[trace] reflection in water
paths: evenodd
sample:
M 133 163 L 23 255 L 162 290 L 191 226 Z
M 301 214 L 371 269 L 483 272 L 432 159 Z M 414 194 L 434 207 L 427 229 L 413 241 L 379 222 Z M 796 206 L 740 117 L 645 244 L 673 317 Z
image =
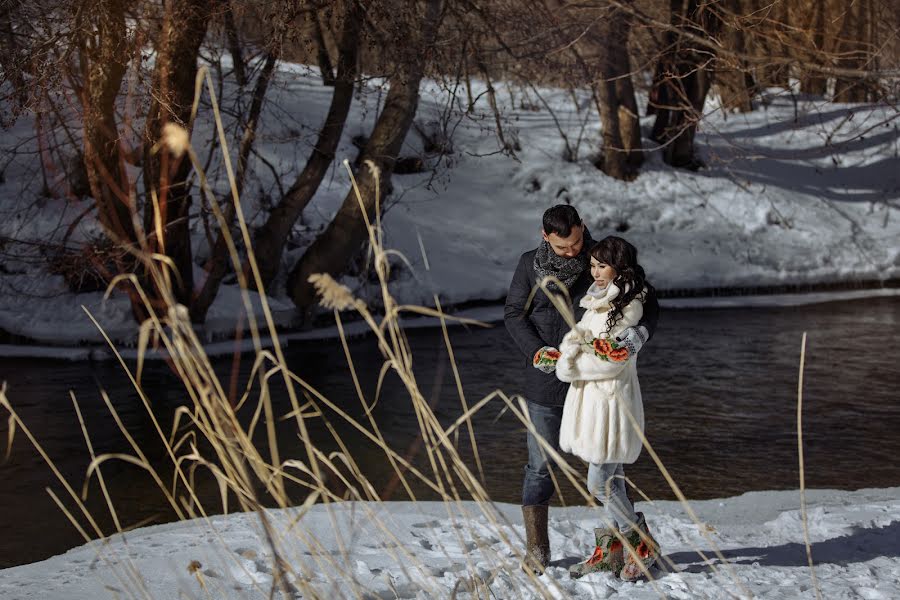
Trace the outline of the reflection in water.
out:
M 684 310 L 664 312 L 656 336 L 641 355 L 639 366 L 649 440 L 688 498 L 722 497 L 757 489 L 797 489 L 796 393 L 801 332 L 809 332 L 804 397 L 804 431 L 807 486 L 849 489 L 900 484 L 900 436 L 900 408 L 897 392 L 900 382 L 900 299 L 883 299 L 779 309 Z M 29 427 L 79 494 L 89 456 L 69 394 L 70 388 L 79 401 L 96 453 L 132 452 L 98 394 L 101 386 L 108 392 L 123 421 L 167 483 L 173 480 L 160 436 L 120 368 L 113 361 L 95 364 L 1 359 L 0 378 L 8 382 L 8 395 Z M 61 497 L 66 494 L 20 431 L 9 462 L 0 467 L 3 484 L 0 490 L 0 567 L 39 560 L 83 542 L 43 489 L 49 486 Z M 496 389 L 528 395 L 520 386 L 523 361 L 502 326 L 487 330 L 450 330 L 467 400 L 471 404 Z M 508 413 L 497 418 L 503 405 L 498 399 L 475 417 L 476 439 L 490 495 L 494 500 L 517 503 L 526 452 L 522 427 Z M 286 354 L 294 371 L 361 421 L 365 419 L 339 342 L 292 344 Z M 443 424 L 450 425 L 461 412 L 459 397 L 439 329 L 409 331 L 419 385 Z M 111 461 L 102 468 L 122 525 L 127 526 L 172 520 L 175 514 L 146 472 L 127 464 Z M 415 416 L 398 378 L 389 376 L 373 414 L 391 446 L 427 470 Z M 326 413 L 377 490 L 397 500 L 406 498 L 383 454 L 333 414 Z M 167 437 L 175 409 L 188 401 L 183 388 L 164 363 L 146 367 L 143 385 Z M 351 350 L 367 401 L 372 402 L 382 358 L 371 338 L 352 340 Z M 674 496 L 646 452 L 626 473 L 651 498 L 668 499 Z M 289 420 L 278 424 L 281 459 L 304 457 L 294 428 Z M 105 533 L 114 528 L 96 481 L 91 480 L 87 504 Z M 218 489 L 210 477 L 198 472 L 199 492 L 210 512 L 221 512 Z M 323 448 L 339 449 L 320 421 L 309 421 L 314 438 Z M 290 412 L 285 392 L 275 384 L 277 414 Z M 459 435 L 459 447 L 475 470 L 467 433 Z M 216 367 L 227 387 L 232 359 L 219 360 Z M 435 498 L 429 488 L 410 479 L 418 499 Z M 246 381 L 252 360 L 245 355 L 240 362 L 240 390 Z M 577 492 L 566 483 L 560 502 L 577 503 Z M 264 431 L 258 430 L 257 439 L 265 447 Z M 294 489 L 292 498 L 302 498 L 302 490 Z M 246 423 L 253 408 L 242 410 Z M 6 439 L 5 418 L 0 433 Z

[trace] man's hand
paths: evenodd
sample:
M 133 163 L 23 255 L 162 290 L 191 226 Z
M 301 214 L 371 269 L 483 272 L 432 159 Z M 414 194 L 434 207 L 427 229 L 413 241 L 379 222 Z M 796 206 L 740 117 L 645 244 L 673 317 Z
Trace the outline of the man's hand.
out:
M 545 373 L 550 373 L 554 371 L 561 354 L 556 348 L 548 346 L 544 346 L 535 353 L 533 360 L 533 366 Z
M 620 346 L 624 347 L 628 350 L 629 356 L 633 356 L 637 354 L 650 336 L 645 326 L 634 326 L 627 329 L 620 334 L 616 339 Z

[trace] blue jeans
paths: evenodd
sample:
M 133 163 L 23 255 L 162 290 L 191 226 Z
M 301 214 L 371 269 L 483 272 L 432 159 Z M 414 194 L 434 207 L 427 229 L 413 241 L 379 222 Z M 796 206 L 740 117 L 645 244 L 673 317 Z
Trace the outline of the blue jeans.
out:
M 638 521 L 633 505 L 628 497 L 622 464 L 590 464 L 588 472 L 588 490 L 602 505 L 606 512 L 606 521 L 611 525 L 615 524 L 622 532 Z M 528 431 L 527 435 L 528 457 L 523 484 L 522 506 L 541 505 L 548 505 L 555 490 L 549 467 L 549 458 L 535 435 Z M 541 436 L 551 448 L 560 453 L 559 437 L 563 406 L 553 407 L 527 402 L 528 413 L 537 434 Z M 607 494 L 607 482 L 609 486 L 609 494 Z
M 522 506 L 541 505 L 548 505 L 554 493 L 554 487 L 549 468 L 549 458 L 535 436 L 529 430 L 527 434 L 528 462 L 525 468 L 522 497 Z M 527 401 L 528 412 L 536 432 L 545 440 L 547 444 L 557 452 L 561 452 L 559 448 L 559 437 L 563 406 L 546 406 Z
M 604 507 L 606 514 L 605 520 L 609 526 L 615 525 L 622 531 L 626 531 L 639 520 L 635 513 L 633 505 L 628 497 L 623 467 L 621 463 L 592 464 L 589 466 L 587 482 L 589 491 Z

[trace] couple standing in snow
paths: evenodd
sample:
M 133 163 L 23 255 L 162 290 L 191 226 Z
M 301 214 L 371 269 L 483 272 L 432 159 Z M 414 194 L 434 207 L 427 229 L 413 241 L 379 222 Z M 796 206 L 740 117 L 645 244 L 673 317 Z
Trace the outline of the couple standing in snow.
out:
M 574 578 L 598 571 L 608 571 L 630 581 L 641 577 L 659 556 L 659 548 L 640 513 L 636 513 L 627 493 L 622 464 L 634 463 L 642 449 L 643 409 L 635 362 L 642 346 L 654 334 L 659 310 L 654 289 L 646 280 L 633 245 L 614 235 L 595 243 L 574 207 L 559 204 L 544 212 L 541 245 L 521 256 L 505 304 L 505 326 L 528 362 L 525 395 L 532 428 L 527 434 L 528 458 L 523 485 L 522 507 L 526 533 L 527 568 L 539 573 L 549 565 L 548 506 L 555 489 L 545 446 L 576 455 L 589 463 L 587 487 L 605 509 L 604 525 L 595 529 L 595 547 L 589 559 L 568 569 Z M 571 307 L 577 324 L 572 328 L 549 295 Z

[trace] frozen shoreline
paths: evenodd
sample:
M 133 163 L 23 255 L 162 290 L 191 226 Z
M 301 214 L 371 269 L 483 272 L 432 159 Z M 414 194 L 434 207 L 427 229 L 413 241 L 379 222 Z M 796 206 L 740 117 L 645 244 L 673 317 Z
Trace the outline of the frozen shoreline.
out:
M 800 287 L 859 281 L 892 281 L 900 277 L 900 185 L 894 134 L 860 135 L 892 114 L 889 107 L 874 105 L 839 105 L 811 98 L 798 103 L 773 91 L 766 108 L 739 115 L 724 115 L 711 99 L 696 138 L 697 152 L 709 167 L 697 172 L 669 168 L 649 142 L 639 178 L 627 183 L 604 176 L 587 158 L 587 145 L 574 163 L 563 160 L 559 127 L 575 136 L 586 121 L 585 144 L 600 138 L 599 119 L 574 105 L 569 90 L 546 88 L 542 93 L 553 113 L 506 105 L 500 107 L 522 146 L 514 158 L 498 151 L 498 140 L 484 131 L 479 117 L 493 113 L 481 103 L 473 115 L 460 114 L 451 156 L 440 159 L 427 153 L 418 134 L 408 135 L 401 154 L 421 157 L 433 172 L 393 176 L 394 191 L 383 219 L 385 245 L 407 258 L 393 263 L 391 291 L 401 304 L 429 305 L 437 293 L 445 306 L 463 306 L 504 296 L 519 255 L 539 242 L 541 214 L 551 205 L 565 201 L 578 209 L 596 240 L 611 233 L 633 241 L 650 280 L 660 289 Z M 0 264 L 0 328 L 16 338 L 54 345 L 104 344 L 82 307 L 87 307 L 117 343 L 134 344 L 136 331 L 127 299 L 119 292 L 103 304 L 101 292 L 72 293 L 61 276 L 50 274 L 31 242 L 53 243 L 79 214 L 61 197 L 46 197 L 34 178 L 33 115 L 23 115 L 0 142 L 0 152 L 17 148 L 0 189 L 0 235 L 23 244 L 8 243 Z M 315 70 L 287 62 L 279 65 L 256 145 L 281 177 L 290 178 L 312 149 L 290 131 L 318 128 L 328 110 L 331 92 L 322 86 Z M 350 186 L 341 169 L 325 180 L 301 218 L 281 273 L 267 293 L 280 326 L 292 326 L 294 308 L 284 289 L 284 275 L 337 212 Z M 244 307 L 236 285 L 222 285 L 204 326 L 211 340 L 228 337 Z M 372 127 L 375 92 L 355 99 L 336 155 L 340 159 L 356 156 L 353 136 Z M 416 121 L 425 131 L 438 126 L 448 104 L 447 92 L 436 82 L 424 81 Z M 98 222 L 88 216 L 77 223 L 68 242 L 76 245 L 101 234 Z M 205 232 L 194 222 L 195 283 L 206 277 L 200 265 L 208 249 Z M 200 112 L 191 139 L 200 147 L 215 134 L 209 113 Z M 255 190 L 243 198 L 252 229 L 264 217 Z M 373 284 L 350 276 L 342 281 L 361 297 L 380 295 Z M 269 169 L 253 164 L 262 191 L 275 185 Z M 224 181 L 222 160 L 214 158 L 208 176 L 215 187 Z M 671 307 L 707 307 L 705 300 L 681 299 Z M 238 92 L 232 82 L 225 81 L 223 102 Z M 276 105 L 293 115 L 288 123 L 274 115 Z M 733 306 L 741 300 L 716 298 L 716 306 Z M 252 293 L 253 311 L 258 313 L 259 299 Z
M 793 307 L 833 302 L 849 302 L 875 298 L 891 298 L 900 297 L 900 288 L 880 288 L 872 289 L 820 292 L 742 296 L 716 296 L 665 298 L 659 301 L 664 309 L 701 309 Z M 36 344 L 0 344 L 0 358 L 32 358 L 75 361 L 90 360 L 112 360 L 116 357 L 107 345 L 75 346 Z M 475 320 L 490 324 L 502 323 L 503 317 L 503 307 L 500 303 L 463 309 L 449 315 L 446 321 L 448 328 L 462 326 L 453 317 Z M 241 340 L 229 339 L 214 341 L 203 344 L 207 355 L 213 357 L 232 355 L 236 352 L 247 353 L 255 349 L 246 332 Z M 278 335 L 282 344 L 293 342 L 339 339 L 337 326 L 326 326 L 303 331 L 288 330 Z M 405 329 L 440 328 L 440 319 L 429 317 L 413 317 L 402 321 Z M 357 320 L 343 323 L 343 329 L 348 338 L 370 334 L 369 328 L 364 322 Z M 145 355 L 146 360 L 164 360 L 169 355 L 164 351 L 149 350 Z M 130 347 L 118 348 L 124 359 L 136 359 L 137 351 Z M 262 348 L 271 348 L 273 344 L 271 336 L 261 336 Z
M 306 586 L 334 598 L 355 597 L 360 590 L 372 598 L 417 598 L 450 597 L 452 591 L 466 592 L 465 579 L 475 576 L 486 583 L 496 598 L 541 598 L 534 584 L 521 575 L 513 546 L 520 546 L 523 533 L 518 505 L 494 504 L 484 509 L 469 501 L 450 507 L 441 502 L 315 505 L 281 541 L 283 557 Z M 598 512 L 590 507 L 552 508 L 550 521 L 553 562 L 540 582 L 558 598 L 659 598 L 728 598 L 748 592 L 759 598 L 787 599 L 813 595 L 799 509 L 799 491 L 750 492 L 737 497 L 690 502 L 709 538 L 688 518 L 678 501 L 638 502 L 673 569 L 654 571 L 654 582 L 627 583 L 600 572 L 574 582 L 565 567 L 589 554 Z M 272 581 L 269 549 L 258 534 L 255 514 L 234 514 L 144 528 L 80 547 L 41 562 L 0 570 L 0 598 L 57 600 L 101 597 L 116 589 L 123 596 L 136 591 L 139 579 L 150 598 L 204 597 L 200 579 L 215 598 L 266 598 Z M 807 490 L 810 541 L 819 588 L 825 598 L 886 599 L 900 597 L 900 487 L 851 491 Z M 714 571 L 695 551 L 713 556 L 713 542 L 730 563 L 726 569 L 716 558 Z M 289 509 L 269 511 L 278 532 L 296 511 Z M 198 561 L 201 578 L 188 573 L 190 562 Z

